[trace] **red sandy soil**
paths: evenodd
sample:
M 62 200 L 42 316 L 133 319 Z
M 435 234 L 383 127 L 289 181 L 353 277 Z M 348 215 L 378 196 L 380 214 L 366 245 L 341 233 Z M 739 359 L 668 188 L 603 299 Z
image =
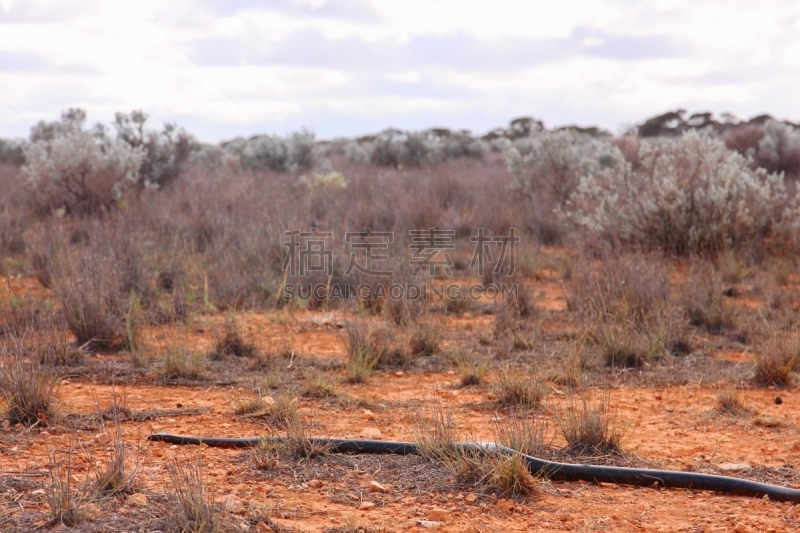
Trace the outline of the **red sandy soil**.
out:
M 230 520 L 242 531 L 296 530 L 317 531 L 356 524 L 377 531 L 427 531 L 424 521 L 441 521 L 438 531 L 684 531 L 699 532 L 788 531 L 800 528 L 800 510 L 790 504 L 686 490 L 669 490 L 584 483 L 543 483 L 537 496 L 514 502 L 465 489 L 449 490 L 446 483 L 412 490 L 394 485 L 376 457 L 365 471 L 339 468 L 334 460 L 314 459 L 319 478 L 306 479 L 304 475 L 259 475 L 247 460 L 248 451 L 182 447 L 145 442 L 147 434 L 158 432 L 213 436 L 253 436 L 277 431 L 252 418 L 232 416 L 232 400 L 249 392 L 244 384 L 165 385 L 140 379 L 126 385 L 93 384 L 90 375 L 64 379 L 58 391 L 62 414 L 95 413 L 109 404 L 112 393 L 121 396 L 129 410 L 177 410 L 173 415 L 140 422 L 125 421 L 122 426 L 126 444 L 142 449 L 138 491 L 152 497 L 167 490 L 167 457 L 202 458 L 204 473 L 220 503 L 228 502 Z M 754 478 L 762 468 L 792 468 L 800 450 L 800 434 L 796 423 L 800 409 L 800 395 L 796 390 L 750 389 L 741 392 L 753 413 L 737 418 L 715 412 L 715 397 L 726 384 L 714 382 L 701 385 L 610 388 L 610 402 L 625 427 L 624 453 L 667 469 L 734 469 L 730 474 Z M 499 410 L 490 386 L 460 388 L 454 371 L 429 372 L 411 369 L 404 372 L 377 372 L 362 386 L 337 381 L 337 392 L 351 399 L 347 402 L 297 398 L 310 435 L 357 438 L 365 429 L 376 428 L 383 440 L 410 440 L 421 402 L 436 396 L 452 411 L 458 433 L 479 440 L 492 440 L 492 423 Z M 52 453 L 62 457 L 68 448 L 91 447 L 100 458 L 108 445 L 103 434 L 91 429 L 74 429 L 58 426 L 28 430 L 9 428 L 0 429 L 0 475 L 46 482 Z M 298 312 L 245 313 L 240 318 L 261 346 L 290 341 L 298 357 L 343 361 L 345 332 L 333 326 L 342 314 Z M 112 504 L 90 506 L 87 520 L 100 530 L 103 522 L 125 523 L 125 516 L 136 524 L 151 503 L 141 509 L 121 496 Z M 40 527 L 47 523 L 45 495 L 33 487 L 7 488 L 2 503 L 8 505 L 7 514 L 41 511 Z M 539 307 L 561 313 L 566 306 L 558 283 L 536 283 Z M 491 332 L 492 316 L 470 315 L 447 319 L 448 329 Z M 552 414 L 567 398 L 561 387 L 551 384 L 552 390 L 540 412 L 555 435 Z M 752 362 L 752 353 L 725 349 L 704 356 L 736 362 Z M 188 334 L 198 348 L 211 343 L 202 317 Z M 163 341 L 162 333 L 154 332 L 148 342 L 156 359 Z M 73 461 L 77 477 L 87 472 L 86 458 L 77 453 Z M 387 493 L 369 492 L 370 480 L 386 485 Z M 123 356 L 91 355 L 97 361 Z M 29 280 L 12 280 L 16 284 L 33 287 Z M 209 409 L 202 414 L 180 414 L 197 409 Z M 276 364 L 289 365 L 290 361 L 279 359 Z M 376 504 L 364 510 L 364 501 Z M 564 444 L 556 436 L 553 445 Z
M 463 494 L 424 494 L 392 491 L 380 495 L 379 505 L 367 510 L 331 501 L 331 496 L 348 484 L 331 479 L 312 489 L 307 483 L 286 483 L 247 475 L 248 465 L 240 459 L 244 451 L 203 448 L 200 452 L 207 474 L 220 498 L 230 494 L 255 507 L 266 507 L 276 523 L 309 532 L 344 524 L 354 518 L 362 525 L 392 531 L 414 531 L 418 520 L 429 518 L 434 508 L 448 511 L 443 531 L 516 531 L 537 530 L 746 531 L 740 523 L 759 531 L 787 531 L 800 525 L 793 505 L 692 491 L 622 487 L 581 483 L 554 483 L 545 485 L 538 497 L 511 505 L 485 497 L 472 504 L 465 502 Z M 800 394 L 782 391 L 783 405 L 774 405 L 775 391 L 763 390 L 744 392 L 748 402 L 774 427 L 758 426 L 756 422 L 722 418 L 712 412 L 716 390 L 699 387 L 657 389 L 613 390 L 610 399 L 628 425 L 625 452 L 663 463 L 663 468 L 683 469 L 709 463 L 716 465 L 748 463 L 752 466 L 780 467 L 792 463 L 800 448 L 800 436 L 794 424 L 800 410 Z M 179 402 L 185 409 L 210 408 L 211 413 L 124 424 L 125 440 L 143 445 L 140 481 L 146 491 L 164 491 L 166 454 L 179 454 L 192 458 L 197 449 L 183 449 L 160 443 L 143 443 L 143 438 L 152 431 L 223 436 L 250 436 L 264 433 L 263 425 L 230 416 L 231 391 L 177 387 L 131 386 L 121 390 L 130 409 L 175 409 Z M 379 407 L 385 401 L 402 401 L 439 393 L 454 410 L 456 427 L 479 439 L 491 439 L 491 416 L 483 410 L 476 411 L 463 404 L 491 401 L 491 393 L 447 389 L 453 380 L 451 375 L 389 375 L 375 376 L 367 386 L 352 386 L 351 394 Z M 408 440 L 415 413 L 410 409 L 323 409 L 316 402 L 302 400 L 302 412 L 313 424 L 315 435 L 357 438 L 365 428 L 378 428 L 383 439 Z M 48 451 L 67 448 L 70 437 L 97 444 L 102 449 L 103 434 L 71 434 L 55 429 L 16 435 L 13 446 L 5 444 L 0 452 L 3 472 L 38 473 L 48 464 Z M 108 403 L 111 387 L 67 382 L 59 389 L 64 412 L 91 412 Z M 362 479 L 382 481 L 381 472 L 366 473 Z M 370 501 L 372 494 L 365 490 L 362 501 Z

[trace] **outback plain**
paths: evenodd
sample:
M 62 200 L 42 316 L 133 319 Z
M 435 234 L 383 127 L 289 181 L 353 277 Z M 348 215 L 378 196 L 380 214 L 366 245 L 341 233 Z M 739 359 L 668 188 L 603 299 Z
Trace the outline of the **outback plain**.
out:
M 800 511 L 794 504 L 704 491 L 552 480 L 530 473 L 518 456 L 469 453 L 455 443 L 492 441 L 553 461 L 721 474 L 800 488 L 797 371 L 800 367 L 798 246 L 800 219 L 796 182 L 800 168 L 800 133 L 796 125 L 764 116 L 731 123 L 707 114 L 666 113 L 617 136 L 594 128 L 552 128 L 526 117 L 481 136 L 441 128 L 417 132 L 389 130 L 367 137 L 320 142 L 308 131 L 204 145 L 175 125 L 153 131 L 144 112 L 122 113 L 106 128 L 88 126 L 83 111 L 72 108 L 55 121 L 39 123 L 24 143 L 0 143 L 2 282 L 0 309 L 0 528 L 4 531 L 305 531 L 350 532 L 417 531 L 786 531 L 800 528 Z M 415 442 L 421 455 L 357 455 L 333 453 L 309 437 Z M 283 436 L 244 450 L 147 441 L 156 432 L 213 437 Z

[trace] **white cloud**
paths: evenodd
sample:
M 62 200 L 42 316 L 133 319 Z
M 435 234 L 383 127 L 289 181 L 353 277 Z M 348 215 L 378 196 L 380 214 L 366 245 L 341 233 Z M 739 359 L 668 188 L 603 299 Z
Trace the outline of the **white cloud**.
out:
M 794 37 L 800 27 L 800 6 L 777 0 L 755 3 L 742 0 L 635 2 L 628 0 L 519 1 L 431 0 L 223 0 L 131 1 L 93 0 L 77 4 L 63 0 L 0 0 L 0 99 L 0 136 L 24 136 L 35 121 L 55 118 L 61 110 L 77 105 L 93 112 L 91 120 L 109 121 L 115 111 L 144 108 L 156 123 L 176 120 L 206 140 L 264 132 L 284 133 L 310 125 L 322 137 L 365 133 L 390 126 L 417 128 L 439 125 L 483 131 L 523 114 L 544 118 L 550 126 L 567 123 L 596 124 L 611 129 L 675 107 L 747 115 L 765 112 L 791 118 L 800 114 L 800 99 L 793 99 L 800 67 L 800 45 Z

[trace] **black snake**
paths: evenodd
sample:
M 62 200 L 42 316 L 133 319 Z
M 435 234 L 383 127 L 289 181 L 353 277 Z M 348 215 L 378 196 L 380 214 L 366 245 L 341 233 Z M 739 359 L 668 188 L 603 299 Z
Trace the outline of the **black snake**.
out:
M 767 497 L 771 500 L 778 501 L 800 502 L 800 490 L 740 478 L 691 472 L 565 463 L 551 461 L 523 454 L 531 473 L 556 481 L 584 481 L 641 486 L 656 486 L 702 490 L 752 497 Z M 332 453 L 419 455 L 419 448 L 416 443 L 350 439 L 309 438 L 309 443 Z M 196 445 L 203 444 L 211 447 L 238 448 L 253 447 L 266 440 L 277 443 L 290 442 L 288 437 L 223 438 L 211 437 L 198 437 L 164 434 L 152 434 L 146 440 L 182 445 Z M 471 443 L 455 444 L 461 448 L 508 454 L 520 453 L 510 448 L 494 443 Z

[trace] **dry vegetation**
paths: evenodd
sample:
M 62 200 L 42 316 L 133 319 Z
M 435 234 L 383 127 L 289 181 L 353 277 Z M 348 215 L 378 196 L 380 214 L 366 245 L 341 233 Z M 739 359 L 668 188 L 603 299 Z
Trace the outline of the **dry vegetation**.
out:
M 684 121 L 685 136 L 653 136 L 667 126 L 657 121 L 624 138 L 573 129 L 548 130 L 529 118 L 482 138 L 444 130 L 410 133 L 390 131 L 357 140 L 316 142 L 309 131 L 283 138 L 238 139 L 221 146 L 199 146 L 183 131 L 146 132 L 143 114 L 119 115 L 113 130 L 94 137 L 74 109 L 59 121 L 37 125 L 16 163 L 0 165 L 0 237 L 5 290 L 0 307 L 0 499 L 0 530 L 23 531 L 64 526 L 80 531 L 129 530 L 186 532 L 409 529 L 377 518 L 401 513 L 405 521 L 425 520 L 442 506 L 455 531 L 481 519 L 501 531 L 517 520 L 534 528 L 551 508 L 568 508 L 566 489 L 530 475 L 523 458 L 458 443 L 492 440 L 522 452 L 564 461 L 713 470 L 722 463 L 763 461 L 762 479 L 798 485 L 800 474 L 784 454 L 800 437 L 788 414 L 797 393 L 800 279 L 794 271 L 798 247 L 797 147 L 774 155 L 769 149 L 775 137 L 795 139 L 785 123 L 766 122 L 749 150 L 739 146 L 750 122 L 698 133 Z M 266 440 L 249 452 L 202 449 L 183 455 L 141 439 L 156 431 L 232 436 L 286 435 L 287 444 Z M 308 439 L 319 436 L 413 440 L 422 447 L 422 458 L 340 456 Z M 286 230 L 333 231 L 323 239 L 331 255 L 331 272 L 286 270 Z M 394 235 L 382 268 L 395 273 L 383 280 L 351 268 L 345 233 L 363 234 L 365 228 Z M 453 229 L 450 272 L 413 272 L 414 244 L 409 229 Z M 515 268 L 476 272 L 472 254 L 478 227 L 497 238 L 516 230 Z M 425 293 L 426 299 L 362 293 L 333 297 L 361 284 L 377 289 L 382 281 Z M 120 386 L 129 390 L 125 404 L 94 410 L 86 390 L 102 395 Z M 441 283 L 474 288 L 467 299 L 436 289 Z M 596 501 L 591 512 L 605 516 L 621 502 Z M 691 515 L 691 499 L 681 492 L 670 501 Z M 633 488 L 628 500 L 669 496 Z M 580 529 L 572 517 L 542 527 Z M 298 288 L 307 282 L 325 289 L 309 294 Z M 662 443 L 693 443 L 691 453 Z M 606 529 L 623 530 L 631 524 L 611 520 Z M 513 294 L 491 292 L 502 285 L 516 286 Z M 354 525 L 355 512 L 374 529 Z M 798 522 L 779 512 L 786 528 Z M 323 521 L 323 505 L 337 521 Z M 637 508 L 638 524 L 651 525 Z

